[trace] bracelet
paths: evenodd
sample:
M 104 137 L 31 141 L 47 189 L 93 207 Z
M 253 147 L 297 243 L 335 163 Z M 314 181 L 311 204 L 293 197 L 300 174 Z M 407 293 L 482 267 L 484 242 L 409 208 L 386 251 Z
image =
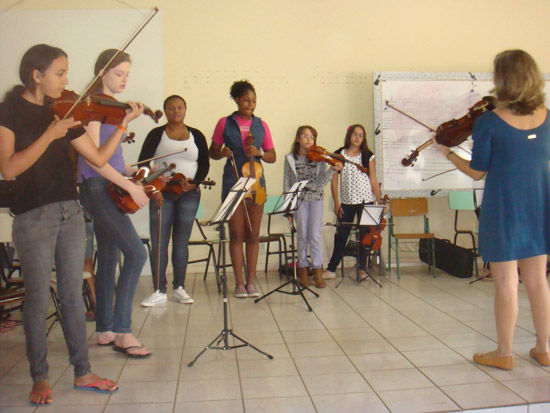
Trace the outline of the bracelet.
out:
M 116 126 L 116 129 L 120 130 L 123 134 L 126 132 L 126 126 L 125 126 L 121 124 L 120 124 Z
M 450 155 L 454 154 L 454 152 L 453 151 L 449 151 L 447 155 L 446 156 L 447 159 L 449 159 Z

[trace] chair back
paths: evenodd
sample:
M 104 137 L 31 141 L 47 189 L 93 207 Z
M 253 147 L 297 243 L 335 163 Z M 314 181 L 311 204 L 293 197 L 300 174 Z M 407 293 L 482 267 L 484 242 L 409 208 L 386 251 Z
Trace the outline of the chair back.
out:
M 268 195 L 266 201 L 264 204 L 263 213 L 267 215 L 272 213 L 283 203 L 278 203 L 277 201 L 279 200 L 280 196 L 276 195 Z
M 428 203 L 426 198 L 396 198 L 390 200 L 390 208 L 391 216 L 394 217 L 419 216 L 428 214 Z
M 453 210 L 469 210 L 474 211 L 475 209 L 473 190 L 469 191 L 450 191 L 448 195 L 449 204 L 449 208 Z
M 199 220 L 204 218 L 204 210 L 202 200 L 201 201 L 200 199 L 199 204 L 196 214 L 195 219 L 199 219 Z
M 12 231 L 13 219 L 9 212 L 9 208 L 0 208 L 0 242 L 6 243 L 8 242 L 12 243 Z

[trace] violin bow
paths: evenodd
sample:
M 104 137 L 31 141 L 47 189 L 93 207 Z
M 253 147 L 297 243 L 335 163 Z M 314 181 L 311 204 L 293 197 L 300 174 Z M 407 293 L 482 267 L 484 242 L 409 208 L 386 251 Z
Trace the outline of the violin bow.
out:
M 82 94 L 77 98 L 72 106 L 69 110 L 65 115 L 63 119 L 65 119 L 69 117 L 77 106 L 82 100 L 86 99 L 90 92 L 95 89 L 98 83 L 100 82 L 104 75 L 106 70 L 109 66 L 120 54 L 124 52 L 133 41 L 141 32 L 158 12 L 159 11 L 158 7 L 154 7 L 144 19 L 137 28 L 116 52 L 108 62 L 101 68 L 96 76 L 92 80 L 84 90 Z
M 182 153 L 187 151 L 187 148 L 185 148 L 185 149 L 173 152 L 167 154 L 161 155 L 144 160 L 131 164 L 130 165 L 131 167 L 135 166 L 155 160 L 159 159 L 176 154 Z
M 437 131 L 430 126 L 417 119 L 411 115 L 407 113 L 393 105 L 387 100 L 386 101 L 386 106 L 387 106 L 402 114 L 407 117 L 421 125 L 425 127 L 432 132 L 436 132 Z

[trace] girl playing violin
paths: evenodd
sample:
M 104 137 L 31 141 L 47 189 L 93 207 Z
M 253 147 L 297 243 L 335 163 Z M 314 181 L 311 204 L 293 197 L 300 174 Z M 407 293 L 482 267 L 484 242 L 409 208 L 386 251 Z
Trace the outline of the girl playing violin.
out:
M 53 99 L 60 97 L 67 83 L 68 60 L 65 52 L 58 48 L 42 44 L 31 47 L 24 55 L 18 73 L 24 86 L 15 86 L 0 105 L 0 171 L 5 180 L 17 178 L 13 183 L 13 197 L 11 210 L 14 215 L 13 238 L 21 265 L 25 288 L 25 308 L 23 316 L 27 352 L 33 384 L 30 399 L 32 405 L 52 404 L 52 393 L 48 377 L 48 371 L 45 323 L 52 269 L 55 264 L 63 330 L 74 370 L 74 388 L 109 393 L 117 392 L 118 384 L 91 373 L 88 356 L 85 314 L 82 297 L 82 269 L 85 245 L 84 222 L 69 154 L 71 146 L 96 167 L 102 167 L 114 152 L 122 135 L 119 130 L 98 148 L 80 125 L 71 118 L 61 120 L 50 113 L 48 103 Z M 132 110 L 126 115 L 125 123 L 138 116 L 142 110 L 141 106 L 131 103 Z
M 201 193 L 199 186 L 184 179 L 181 183 L 183 193 L 179 194 L 163 192 L 164 200 L 161 213 L 161 234 L 160 245 L 158 242 L 158 206 L 154 202 L 150 204 L 150 232 L 153 245 L 153 262 L 157 263 L 158 253 L 160 257 L 160 265 L 159 275 L 155 274 L 157 266 L 153 265 L 153 280 L 157 279 L 159 283 L 155 292 L 141 302 L 141 306 L 152 306 L 167 301 L 167 287 L 166 271 L 168 260 L 168 245 L 173 232 L 172 252 L 174 301 L 187 304 L 193 303 L 193 299 L 185 290 L 185 279 L 188 260 L 188 245 L 194 221 L 199 205 Z M 201 131 L 184 124 L 187 106 L 185 101 L 181 96 L 171 95 L 164 102 L 164 109 L 167 119 L 167 124 L 152 130 L 146 137 L 139 157 L 140 161 L 182 150 L 187 151 L 162 158 L 163 162 L 176 164 L 174 171 L 196 181 L 204 180 L 209 170 L 209 159 L 207 142 Z M 160 251 L 157 251 L 156 245 L 160 246 Z
M 149 199 L 142 188 L 125 178 L 122 174 L 131 174 L 134 170 L 126 167 L 120 145 L 123 139 L 129 119 L 124 119 L 123 123 L 117 126 L 91 121 L 85 129 L 98 146 L 114 135 L 119 136 L 119 144 L 114 154 L 106 165 L 100 168 L 93 166 L 82 157 L 79 158 L 78 171 L 81 201 L 92 217 L 97 241 L 98 259 L 98 268 L 96 276 L 96 328 L 98 345 L 113 345 L 113 349 L 134 358 L 144 358 L 150 356 L 151 352 L 140 344 L 138 340 L 131 332 L 132 302 L 142 269 L 147 259 L 147 254 L 139 237 L 129 217 L 118 208 L 108 194 L 107 185 L 112 182 L 128 192 L 136 204 L 141 207 L 147 206 Z M 120 53 L 106 69 L 97 93 L 101 93 L 111 96 L 123 92 L 126 86 L 130 69 L 130 56 L 125 53 Z M 96 62 L 95 69 L 96 76 L 117 51 L 110 48 L 100 54 Z M 124 255 L 124 261 L 117 283 L 115 283 L 115 274 L 119 259 L 119 250 Z M 116 299 L 113 308 L 113 300 L 116 291 Z
M 331 190 L 334 203 L 334 210 L 339 223 L 344 222 L 348 223 L 353 222 L 356 214 L 359 218 L 364 204 L 381 203 L 381 194 L 375 170 L 375 154 L 368 149 L 365 128 L 359 124 L 355 124 L 348 127 L 345 138 L 344 147 L 338 149 L 335 153 L 340 154 L 353 163 L 359 164 L 368 169 L 368 173 L 361 172 L 353 164 L 346 162 L 341 173 L 341 194 L 339 198 L 338 181 L 338 174 L 334 175 L 331 185 Z M 333 254 L 326 270 L 323 274 L 323 278 L 328 279 L 336 278 L 335 271 L 342 259 L 347 241 L 351 230 L 350 226 L 340 226 L 335 233 Z M 367 250 L 363 245 L 360 249 L 359 266 L 359 274 L 366 275 Z M 361 240 L 367 231 L 367 227 L 360 227 L 360 234 Z
M 231 188 L 238 180 L 237 172 L 241 177 L 242 166 L 252 157 L 258 162 L 262 161 L 273 164 L 276 160 L 276 155 L 270 131 L 266 123 L 253 114 L 256 107 L 256 95 L 254 86 L 245 80 L 234 82 L 230 90 L 230 95 L 237 105 L 238 110 L 232 114 L 219 120 L 215 128 L 209 152 L 211 158 L 215 160 L 223 158 L 228 158 L 224 169 L 222 189 L 222 200 L 226 198 Z M 241 203 L 229 222 L 230 240 L 230 253 L 236 280 L 235 297 L 240 298 L 260 296 L 253 283 L 255 278 L 259 246 L 259 233 L 263 211 L 263 205 L 259 205 L 246 201 L 246 207 Z M 243 244 L 246 240 L 246 264 L 247 269 L 246 282 L 243 278 Z M 254 138 L 254 145 L 248 145 L 249 132 Z M 265 189 L 265 178 L 261 177 L 260 183 Z M 232 163 L 235 163 L 236 171 Z
M 491 272 L 495 282 L 495 313 L 498 342 L 496 351 L 474 354 L 473 358 L 476 363 L 508 370 L 515 365 L 512 347 L 518 311 L 518 266 L 530 301 L 533 321 L 536 333 L 536 343 L 528 355 L 544 366 L 550 366 L 550 291 L 546 277 L 547 255 L 550 251 L 550 178 L 548 170 L 550 155 L 550 113 L 545 106 L 544 79 L 533 58 L 523 50 L 507 50 L 497 55 L 494 60 L 494 88 L 492 92 L 496 95 L 496 109 L 485 113 L 475 121 L 472 137 L 474 143 L 471 162 L 462 158 L 445 146 L 434 143 L 434 147 L 440 151 L 460 170 L 476 180 L 486 177 L 482 208 L 479 219 L 479 250 L 485 262 L 490 262 Z
M 327 169 L 323 163 L 309 161 L 306 156 L 308 148 L 317 143 L 317 131 L 308 124 L 297 129 L 295 140 L 292 146 L 292 152 L 286 155 L 284 170 L 284 191 L 287 192 L 296 181 L 308 180 L 303 196 L 295 213 L 297 236 L 298 268 L 299 281 L 306 287 L 310 285 L 309 278 L 309 268 L 312 268 L 316 288 L 325 288 L 326 284 L 322 276 L 323 255 L 322 236 L 322 224 L 324 205 L 323 198 L 324 192 L 323 188 L 332 180 L 335 171 L 341 171 L 343 167 L 342 162 L 336 162 L 334 166 Z M 308 260 L 308 246 L 311 259 L 311 264 Z

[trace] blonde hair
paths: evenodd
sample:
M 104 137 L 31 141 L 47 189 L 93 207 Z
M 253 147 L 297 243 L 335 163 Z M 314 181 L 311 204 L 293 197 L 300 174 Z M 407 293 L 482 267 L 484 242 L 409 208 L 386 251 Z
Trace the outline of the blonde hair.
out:
M 534 110 L 543 105 L 545 100 L 544 88 L 545 86 L 545 81 L 534 60 L 527 52 L 518 49 L 502 51 L 494 58 L 494 87 L 492 91 L 496 96 L 497 100 L 496 106 L 510 108 L 515 114 L 522 115 L 532 114 Z

